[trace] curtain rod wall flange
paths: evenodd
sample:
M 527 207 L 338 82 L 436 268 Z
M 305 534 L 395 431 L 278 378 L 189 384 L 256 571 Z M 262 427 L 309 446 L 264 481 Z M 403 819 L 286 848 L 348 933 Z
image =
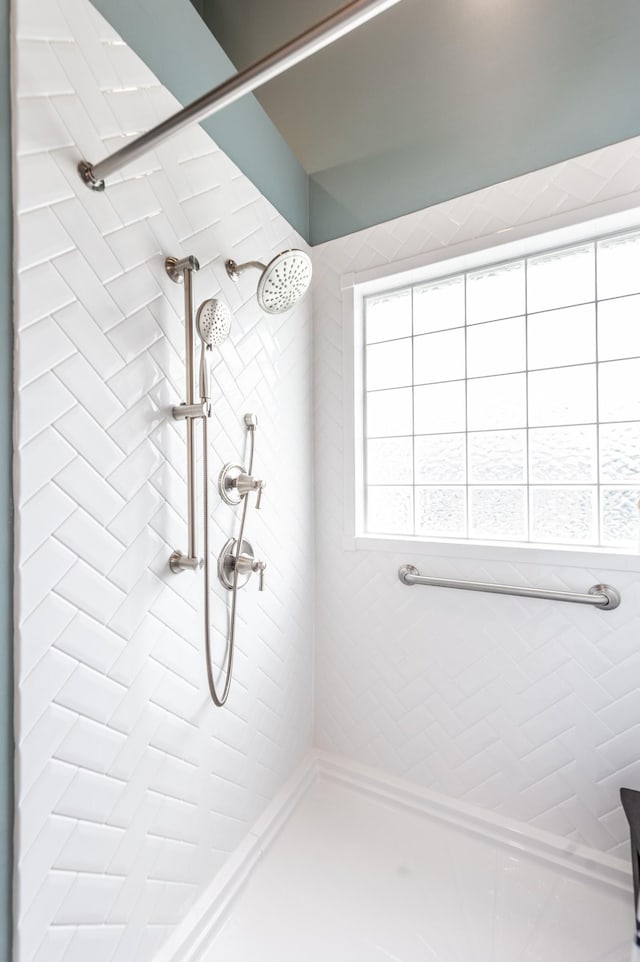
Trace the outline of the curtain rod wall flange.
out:
M 154 148 L 159 142 L 188 125 L 198 122 L 223 109 L 266 83 L 386 10 L 402 0 L 353 0 L 343 7 L 244 70 L 220 84 L 159 124 L 94 165 L 83 159 L 78 163 L 78 172 L 84 183 L 92 190 L 101 191 L 105 189 L 105 177 Z

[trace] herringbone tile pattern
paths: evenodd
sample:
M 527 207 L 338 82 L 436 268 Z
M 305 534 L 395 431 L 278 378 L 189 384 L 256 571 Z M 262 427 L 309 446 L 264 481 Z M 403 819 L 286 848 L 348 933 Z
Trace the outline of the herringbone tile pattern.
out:
M 18 954 L 19 962 L 148 961 L 311 744 L 311 616 L 309 585 L 313 546 L 311 496 L 311 332 L 309 302 L 283 318 L 265 318 L 258 310 L 251 276 L 236 286 L 226 278 L 222 260 L 264 258 L 301 240 L 200 128 L 191 129 L 123 172 L 101 196 L 82 187 L 74 168 L 82 153 L 95 160 L 179 106 L 85 0 L 17 0 L 16 12 L 16 147 L 17 222 L 16 403 L 18 778 Z M 228 709 L 216 710 L 209 703 L 204 670 L 200 576 L 170 574 L 169 552 L 186 544 L 185 429 L 171 419 L 169 408 L 184 397 L 182 292 L 163 272 L 165 254 L 198 256 L 202 269 L 194 278 L 195 302 L 220 295 L 235 313 L 231 337 L 216 356 L 211 461 L 214 478 L 225 460 L 242 460 L 246 438 L 241 416 L 249 410 L 259 414 L 256 470 L 269 481 L 261 513 L 251 515 L 247 534 L 268 564 L 266 593 L 258 595 L 255 580 L 242 594 L 235 678 Z M 212 483 L 211 541 L 216 552 L 237 528 L 237 511 L 221 503 Z M 221 658 L 227 614 L 227 594 L 215 589 L 216 658 Z
M 585 569 L 534 564 L 501 563 L 421 556 L 344 549 L 344 428 L 345 414 L 341 278 L 406 259 L 600 201 L 622 198 L 640 189 L 640 140 L 633 140 L 314 248 L 314 295 L 316 375 L 317 646 L 316 661 L 317 744 L 383 770 L 625 858 L 628 834 L 616 793 L 621 784 L 640 786 L 640 648 L 640 592 L 637 573 L 620 570 Z M 623 605 L 610 615 L 571 605 L 427 588 L 406 588 L 397 581 L 398 565 L 410 561 L 440 577 L 583 589 L 602 580 L 618 586 L 623 595 Z

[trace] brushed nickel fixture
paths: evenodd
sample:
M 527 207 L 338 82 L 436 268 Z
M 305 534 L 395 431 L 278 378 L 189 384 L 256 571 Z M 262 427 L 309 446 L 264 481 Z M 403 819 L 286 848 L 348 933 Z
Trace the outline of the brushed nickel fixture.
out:
M 208 299 L 201 304 L 193 320 L 192 274 L 199 269 L 197 258 L 190 256 L 180 259 L 169 257 L 165 260 L 165 271 L 174 282 L 184 284 L 186 402 L 171 408 L 174 419 L 186 421 L 187 438 L 188 548 L 186 554 L 176 549 L 170 556 L 169 565 L 172 572 L 196 571 L 203 567 L 204 619 L 205 651 L 208 686 L 213 703 L 220 707 L 226 703 L 231 685 L 236 633 L 237 593 L 255 572 L 259 574 L 259 590 L 264 590 L 265 561 L 256 560 L 251 544 L 244 537 L 250 492 L 257 492 L 256 507 L 259 508 L 264 482 L 252 476 L 257 418 L 254 414 L 246 414 L 244 418 L 250 441 L 248 466 L 246 472 L 242 465 L 227 465 L 221 474 L 220 490 L 226 492 L 227 504 L 243 503 L 238 539 L 230 538 L 225 544 L 218 563 L 218 571 L 221 582 L 232 594 L 225 663 L 222 668 L 224 679 L 222 693 L 218 692 L 214 672 L 211 640 L 209 514 L 209 449 L 208 426 L 211 410 L 210 356 L 213 348 L 221 345 L 228 337 L 231 325 L 229 309 L 217 299 Z M 195 424 L 199 420 L 202 425 L 202 497 L 203 519 L 203 559 L 198 554 L 196 525 Z M 201 340 L 199 384 L 200 399 L 196 401 L 194 379 L 194 328 Z
M 208 685 L 213 703 L 221 707 L 227 702 L 232 678 L 236 637 L 237 591 L 246 584 L 254 572 L 259 572 L 259 590 L 264 591 L 264 574 L 266 562 L 256 561 L 251 544 L 243 538 L 249 505 L 249 491 L 256 490 L 261 494 L 263 482 L 258 482 L 259 487 L 250 485 L 244 494 L 238 492 L 243 503 L 238 537 L 229 539 L 224 546 L 218 560 L 218 576 L 223 586 L 232 592 L 227 640 L 225 677 L 222 692 L 218 692 L 213 673 L 210 632 L 209 550 L 208 525 L 208 485 L 207 448 L 206 443 L 203 452 L 203 464 L 205 516 L 204 551 L 205 591 L 204 599 L 205 615 L 205 638 Z M 249 458 L 246 472 L 240 472 L 253 481 L 252 475 L 255 449 L 255 435 L 258 421 L 256 415 L 248 413 L 243 417 L 249 436 Z
M 257 286 L 257 299 L 261 309 L 270 314 L 281 314 L 288 310 L 304 296 L 310 285 L 312 274 L 311 260 L 306 253 L 297 249 L 290 249 L 279 253 L 266 265 L 259 261 L 250 261 L 239 265 L 232 259 L 226 260 L 225 265 L 228 276 L 235 281 L 247 269 L 256 269 L 262 271 Z
M 187 570 L 197 570 L 202 567 L 202 559 L 198 556 L 195 514 L 196 508 L 195 475 L 195 446 L 194 423 L 195 419 L 207 419 L 209 412 L 209 403 L 201 399 L 200 403 L 195 403 L 193 354 L 194 356 L 192 274 L 200 269 L 198 261 L 193 255 L 178 259 L 170 256 L 165 259 L 165 269 L 171 280 L 184 285 L 184 312 L 186 381 L 185 402 L 172 409 L 173 418 L 186 421 L 187 431 L 187 504 L 188 546 L 186 554 L 178 550 L 172 553 L 169 563 L 172 571 L 178 573 Z
M 231 317 L 228 307 L 217 299 L 210 299 L 203 302 L 198 309 L 196 317 L 196 327 L 202 343 L 200 358 L 200 368 L 199 381 L 201 400 L 209 403 L 211 399 L 210 376 L 210 355 L 213 347 L 217 347 L 225 341 L 229 334 L 231 323 Z
M 587 593 L 581 593 L 557 590 L 526 587 L 448 579 L 440 579 L 422 575 L 416 567 L 410 564 L 401 566 L 398 572 L 399 580 L 407 586 L 421 585 L 460 589 L 568 602 L 589 605 L 608 611 L 614 610 L 621 604 L 620 593 L 610 585 L 598 584 L 589 588 Z
M 238 589 L 245 586 L 253 573 L 259 573 L 259 590 L 264 591 L 264 572 L 266 568 L 266 563 L 255 559 L 253 548 L 248 540 L 243 540 L 239 552 L 236 539 L 231 538 L 224 545 L 218 560 L 218 576 L 221 583 L 228 589 L 233 589 L 237 571 Z
M 146 153 L 168 137 L 189 125 L 200 121 L 223 109 L 389 8 L 401 0 L 354 0 L 236 75 L 223 82 L 147 132 L 136 138 L 95 165 L 84 159 L 78 163 L 78 173 L 88 187 L 98 192 L 105 189 L 105 177 Z
M 226 463 L 220 473 L 218 484 L 219 492 L 222 498 L 227 504 L 234 505 L 241 503 L 243 497 L 251 491 L 257 492 L 256 505 L 257 510 L 261 507 L 262 493 L 266 485 L 265 481 L 257 479 L 246 473 L 241 465 L 233 463 Z

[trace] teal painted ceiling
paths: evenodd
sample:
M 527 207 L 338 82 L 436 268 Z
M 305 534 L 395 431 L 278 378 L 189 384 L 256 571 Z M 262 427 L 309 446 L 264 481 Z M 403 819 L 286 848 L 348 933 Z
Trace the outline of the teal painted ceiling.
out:
M 396 6 L 257 91 L 255 95 L 310 177 L 311 240 L 316 243 L 639 134 L 640 108 L 640 3 L 636 0 L 450 0 L 402 0 Z M 342 5 L 334 0 L 198 0 L 201 15 L 236 67 L 240 70 Z
M 640 134 L 640 1 L 631 0 L 402 0 L 379 16 L 209 120 L 202 125 L 293 226 L 316 244 Z M 339 0 L 118 0 L 92 1 L 181 102 L 186 104 L 337 9 Z

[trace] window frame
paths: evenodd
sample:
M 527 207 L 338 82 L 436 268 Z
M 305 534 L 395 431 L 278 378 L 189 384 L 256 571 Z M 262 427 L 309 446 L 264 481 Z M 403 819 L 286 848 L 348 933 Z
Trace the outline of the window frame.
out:
M 344 524 L 343 549 L 426 555 L 444 558 L 587 567 L 593 564 L 615 570 L 640 571 L 640 552 L 625 548 L 575 546 L 481 540 L 427 538 L 418 536 L 369 534 L 364 531 L 364 462 L 366 441 L 364 427 L 364 301 L 366 297 L 525 256 L 534 256 L 547 250 L 596 240 L 607 235 L 640 227 L 640 206 L 629 206 L 630 197 L 623 197 L 487 234 L 462 243 L 440 248 L 361 272 L 344 274 L 341 278 L 343 333 L 344 437 Z

